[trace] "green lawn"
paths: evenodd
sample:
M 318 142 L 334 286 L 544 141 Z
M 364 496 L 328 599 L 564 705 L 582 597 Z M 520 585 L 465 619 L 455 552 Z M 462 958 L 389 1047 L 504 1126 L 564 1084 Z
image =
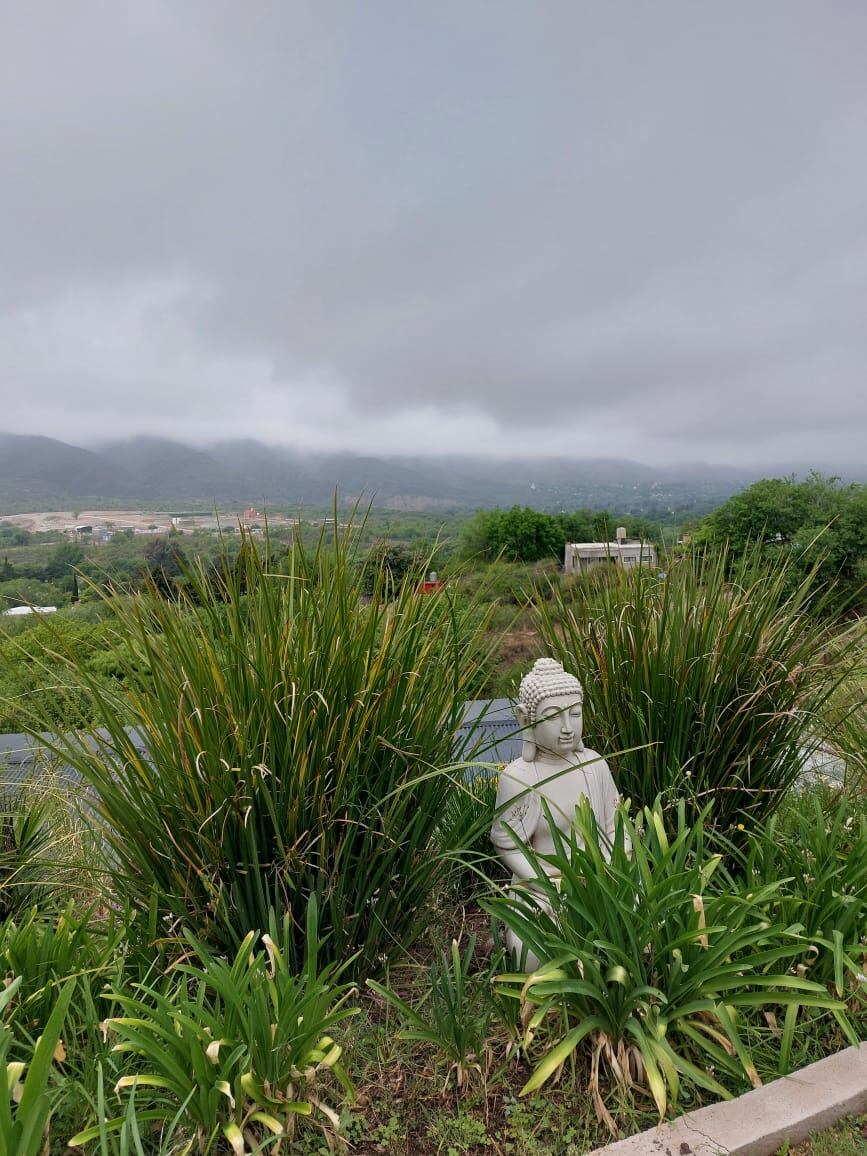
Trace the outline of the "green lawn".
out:
M 801 1144 L 791 1147 L 786 1143 L 778 1151 L 777 1156 L 867 1156 L 867 1115 L 847 1118 L 835 1127 L 823 1132 L 814 1134 Z

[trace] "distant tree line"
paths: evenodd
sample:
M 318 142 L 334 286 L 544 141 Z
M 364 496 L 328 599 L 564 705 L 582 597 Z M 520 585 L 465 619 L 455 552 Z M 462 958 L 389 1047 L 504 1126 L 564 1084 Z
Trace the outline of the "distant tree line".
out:
M 107 546 L 96 547 L 63 537 L 58 542 L 56 532 L 36 533 L 0 526 L 0 609 L 26 604 L 63 606 L 76 602 L 91 584 L 114 590 L 131 591 L 141 587 L 149 578 L 166 594 L 181 580 L 187 562 L 185 551 L 174 533 L 150 538 L 144 543 L 129 530 L 117 531 Z

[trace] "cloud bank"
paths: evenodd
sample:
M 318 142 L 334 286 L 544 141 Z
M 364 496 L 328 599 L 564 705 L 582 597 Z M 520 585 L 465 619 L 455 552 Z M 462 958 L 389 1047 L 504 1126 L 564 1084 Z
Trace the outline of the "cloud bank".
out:
M 565 454 L 633 457 L 653 462 L 863 462 L 867 415 L 867 153 L 865 149 L 867 8 L 844 2 L 705 5 L 557 2 L 316 4 L 222 0 L 51 3 L 7 5 L 0 19 L 0 200 L 4 235 L 0 282 L 0 382 L 4 429 L 85 441 L 145 432 L 203 441 L 242 435 L 317 449 L 348 448 L 367 453 Z

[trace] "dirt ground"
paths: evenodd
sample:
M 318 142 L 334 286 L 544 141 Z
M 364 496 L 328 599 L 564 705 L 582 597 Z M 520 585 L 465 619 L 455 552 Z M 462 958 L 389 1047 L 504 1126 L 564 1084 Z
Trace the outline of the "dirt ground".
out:
M 79 510 L 77 511 L 57 511 L 24 513 L 3 516 L 2 520 L 14 524 L 32 532 L 56 530 L 64 531 L 79 525 L 91 525 L 103 527 L 107 529 L 124 529 L 145 530 L 154 525 L 163 530 L 171 529 L 171 519 L 169 514 L 153 511 L 95 510 Z
M 88 525 L 102 529 L 115 531 L 129 529 L 138 532 L 168 532 L 172 527 L 172 514 L 163 511 L 119 510 L 102 510 L 53 511 L 0 515 L 0 521 L 11 523 L 31 532 L 56 530 L 69 532 L 76 526 Z M 184 530 L 202 529 L 215 531 L 219 524 L 213 513 L 180 517 L 178 527 Z M 225 529 L 235 529 L 241 511 L 220 514 L 220 524 Z M 268 521 L 273 525 L 283 522 L 283 518 L 269 514 Z M 262 525 L 260 517 L 250 520 L 251 525 Z

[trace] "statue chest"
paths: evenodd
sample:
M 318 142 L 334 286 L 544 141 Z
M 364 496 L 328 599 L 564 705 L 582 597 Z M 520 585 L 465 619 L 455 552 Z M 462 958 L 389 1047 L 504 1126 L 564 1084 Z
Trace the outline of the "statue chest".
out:
M 579 766 L 558 768 L 554 766 L 540 765 L 537 769 L 538 778 L 537 791 L 540 798 L 546 803 L 556 827 L 565 834 L 571 830 L 574 820 L 575 809 L 583 797 L 588 797 L 594 809 L 594 786 L 592 773 Z M 543 821 L 539 826 L 538 835 L 545 839 L 544 828 L 548 825 Z

